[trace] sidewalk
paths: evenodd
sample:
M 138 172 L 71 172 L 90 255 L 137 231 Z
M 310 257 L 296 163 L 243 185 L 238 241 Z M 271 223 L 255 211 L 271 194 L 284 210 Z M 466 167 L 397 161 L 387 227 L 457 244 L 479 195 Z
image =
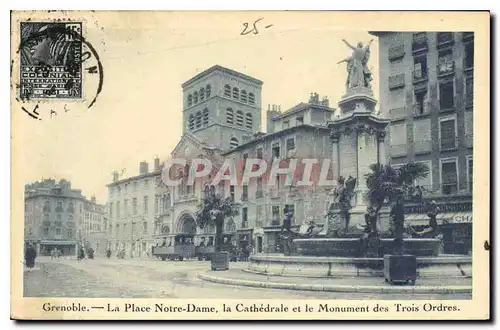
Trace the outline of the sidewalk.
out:
M 468 278 L 433 278 L 417 279 L 415 286 L 407 285 L 391 285 L 385 282 L 383 278 L 377 277 L 328 278 L 309 278 L 274 276 L 268 276 L 245 271 L 238 269 L 231 269 L 227 271 L 207 271 L 198 274 L 198 277 L 203 280 L 221 284 L 252 287 L 311 291 L 348 292 L 371 293 L 420 293 L 424 294 L 433 293 L 445 294 L 464 293 L 472 293 L 472 279 Z

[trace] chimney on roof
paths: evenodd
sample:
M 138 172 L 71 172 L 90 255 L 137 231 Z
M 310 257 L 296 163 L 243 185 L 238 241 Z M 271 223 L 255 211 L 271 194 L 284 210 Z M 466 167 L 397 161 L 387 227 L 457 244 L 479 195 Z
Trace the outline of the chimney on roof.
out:
M 325 96 L 325 98 L 324 96 L 321 102 L 321 105 L 327 107 L 329 107 L 329 102 L 328 97 Z
M 139 173 L 140 175 L 147 174 L 148 172 L 148 163 L 144 161 L 140 163 L 140 169 Z
M 274 123 L 273 118 L 280 115 L 280 106 L 273 104 L 271 108 L 269 105 L 266 115 L 267 129 L 267 133 L 271 133 L 274 132 Z M 268 110 L 271 109 L 272 107 L 272 110 Z
M 119 180 L 119 175 L 118 171 L 113 171 L 113 182 L 115 182 Z

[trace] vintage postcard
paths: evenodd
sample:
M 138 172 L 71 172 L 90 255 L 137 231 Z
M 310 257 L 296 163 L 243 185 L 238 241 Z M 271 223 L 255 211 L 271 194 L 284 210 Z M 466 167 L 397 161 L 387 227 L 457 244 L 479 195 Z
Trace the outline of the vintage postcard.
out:
M 179 320 L 482 320 L 490 319 L 490 94 L 490 17 L 488 12 L 233 12 L 15 11 L 11 13 L 11 104 L 12 124 L 11 315 L 13 319 L 32 320 L 108 319 Z

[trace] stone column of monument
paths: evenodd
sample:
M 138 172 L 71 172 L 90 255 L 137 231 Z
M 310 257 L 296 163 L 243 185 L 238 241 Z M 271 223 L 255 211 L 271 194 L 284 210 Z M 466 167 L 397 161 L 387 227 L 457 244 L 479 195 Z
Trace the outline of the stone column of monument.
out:
M 354 195 L 351 202 L 352 207 L 349 228 L 364 223 L 364 217 L 368 204 L 366 197 L 367 190 L 365 175 L 370 172 L 370 165 L 378 162 L 385 163 L 384 134 L 389 121 L 380 117 L 374 112 L 377 102 L 373 95 L 371 87 L 372 74 L 367 66 L 370 43 L 366 46 L 359 42 L 356 48 L 343 40 L 353 51 L 351 56 L 339 62 L 347 62 L 348 74 L 345 93 L 339 102 L 340 115 L 333 120 L 328 122 L 328 126 L 331 130 L 331 136 L 333 144 L 333 154 L 338 154 L 338 175 L 347 180 L 351 177 L 356 178 L 356 185 L 354 189 Z M 338 153 L 334 152 L 338 146 Z
M 386 154 L 386 147 L 385 143 L 386 131 L 384 130 L 380 131 L 378 131 L 377 134 L 378 145 L 379 163 L 384 165 L 387 163 Z
M 332 143 L 332 156 L 333 180 L 338 180 L 338 179 L 340 175 L 339 168 L 340 170 L 339 157 L 339 143 L 340 133 L 338 132 L 331 132 L 330 137 L 330 139 Z

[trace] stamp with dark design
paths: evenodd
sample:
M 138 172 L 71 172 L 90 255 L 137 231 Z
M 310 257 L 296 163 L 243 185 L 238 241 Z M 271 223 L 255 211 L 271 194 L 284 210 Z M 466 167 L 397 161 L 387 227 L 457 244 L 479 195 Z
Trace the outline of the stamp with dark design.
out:
M 20 98 L 25 99 L 82 99 L 82 57 L 83 49 L 82 22 L 29 22 L 21 22 L 21 42 L 19 50 L 20 74 Z

